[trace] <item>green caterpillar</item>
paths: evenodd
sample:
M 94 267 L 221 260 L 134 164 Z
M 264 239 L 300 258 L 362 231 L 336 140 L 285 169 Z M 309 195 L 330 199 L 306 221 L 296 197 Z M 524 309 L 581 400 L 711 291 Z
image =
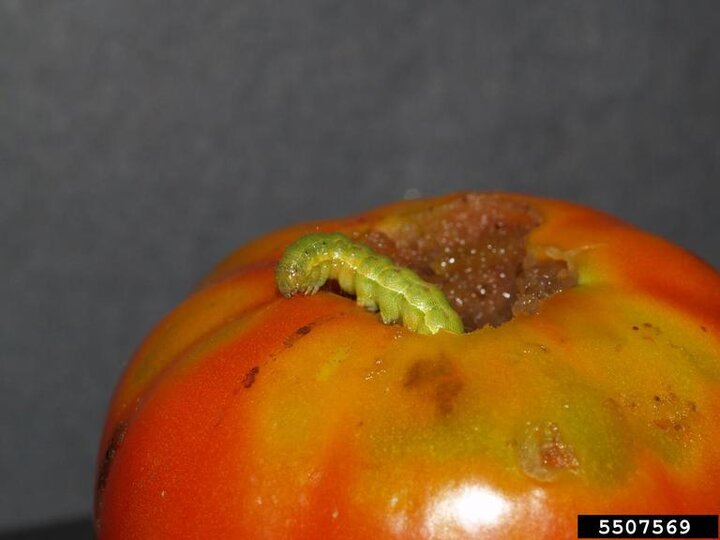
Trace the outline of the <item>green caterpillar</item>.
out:
M 342 290 L 349 294 L 355 294 L 358 304 L 371 311 L 379 310 L 384 323 L 389 324 L 401 320 L 404 326 L 415 333 L 434 334 L 441 330 L 457 333 L 463 333 L 463 325 L 459 316 L 450 306 L 442 291 L 436 286 L 426 282 L 410 269 L 396 265 L 391 259 L 376 253 L 367 246 L 353 242 L 345 235 L 338 233 L 317 233 L 303 236 L 288 247 L 282 256 L 276 268 L 276 281 L 279 291 L 288 298 L 298 293 L 313 294 L 329 279 L 337 280 Z

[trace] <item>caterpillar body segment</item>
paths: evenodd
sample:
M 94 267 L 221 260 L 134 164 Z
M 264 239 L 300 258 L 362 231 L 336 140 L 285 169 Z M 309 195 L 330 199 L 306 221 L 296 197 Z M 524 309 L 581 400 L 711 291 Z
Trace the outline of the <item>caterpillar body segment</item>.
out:
M 409 330 L 423 334 L 434 334 L 441 330 L 457 333 L 463 333 L 463 325 L 459 316 L 450 306 L 441 290 L 436 286 L 426 282 L 410 269 L 396 265 L 391 259 L 376 253 L 369 247 L 352 241 L 345 235 L 338 233 L 314 233 L 300 238 L 287 248 L 276 267 L 276 281 L 279 291 L 287 298 L 299 293 L 314 294 L 329 279 L 337 280 L 340 287 L 344 292 L 355 295 L 358 304 L 371 311 L 379 311 L 384 323 L 388 324 L 400 321 Z

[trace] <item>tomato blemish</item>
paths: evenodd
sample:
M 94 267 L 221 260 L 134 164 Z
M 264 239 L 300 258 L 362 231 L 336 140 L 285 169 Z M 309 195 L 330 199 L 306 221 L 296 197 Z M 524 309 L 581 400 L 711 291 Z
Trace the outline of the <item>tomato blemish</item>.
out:
M 254 366 L 247 372 L 243 379 L 242 385 L 246 389 L 250 389 L 253 385 L 255 383 L 256 377 L 259 372 L 259 366 Z
M 554 481 L 561 470 L 577 471 L 579 467 L 579 461 L 572 446 L 568 445 L 561 436 L 559 426 L 554 422 L 544 422 L 546 423 L 532 425 L 526 433 L 523 441 L 518 450 L 519 454 L 519 461 L 522 471 L 530 477 L 540 481 Z
M 425 359 L 415 361 L 407 370 L 403 383 L 404 387 L 409 390 L 418 390 L 435 404 L 436 411 L 439 416 L 447 416 L 453 411 L 457 397 L 464 386 L 460 376 L 450 361 L 445 358 L 431 360 Z
M 127 432 L 129 425 L 127 421 L 121 421 L 116 426 L 114 430 L 110 441 L 105 452 L 97 475 L 95 491 L 95 513 L 97 518 L 102 506 L 102 496 L 108 479 L 112 464 L 123 441 Z

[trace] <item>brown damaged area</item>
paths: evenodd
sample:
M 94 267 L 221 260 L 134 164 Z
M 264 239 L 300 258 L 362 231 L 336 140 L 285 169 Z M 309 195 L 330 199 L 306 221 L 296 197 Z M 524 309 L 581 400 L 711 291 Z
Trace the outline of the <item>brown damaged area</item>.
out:
M 309 323 L 311 324 L 304 325 L 295 330 L 290 336 L 285 339 L 284 344 L 285 348 L 289 348 L 293 346 L 296 341 L 309 334 L 312 330 L 315 324 L 316 323 Z
M 607 397 L 606 402 L 616 414 L 622 414 L 626 411 L 647 424 L 651 429 L 659 431 L 671 439 L 681 444 L 687 443 L 693 440 L 697 427 L 699 408 L 696 401 L 679 396 L 671 387 L 667 386 L 663 390 L 651 395 L 637 396 L 632 397 L 623 395 L 617 400 Z
M 531 230 L 541 224 L 542 219 L 538 211 L 530 205 L 500 196 L 483 194 L 467 194 L 442 205 L 402 216 L 402 222 L 386 227 L 384 231 L 374 230 L 355 235 L 355 239 L 394 260 L 397 264 L 411 268 L 424 279 L 439 286 L 462 319 L 466 332 L 489 325 L 498 326 L 521 313 L 534 313 L 538 311 L 543 300 L 577 284 L 577 276 L 565 260 L 529 253 L 526 247 L 526 239 Z
M 536 480 L 547 482 L 555 480 L 562 471 L 576 472 L 580 465 L 573 448 L 564 441 L 561 435 L 559 426 L 554 422 L 545 422 L 538 424 L 534 424 L 529 427 L 524 436 L 522 443 L 518 449 L 518 456 L 520 467 L 525 474 Z
M 403 388 L 419 393 L 435 404 L 436 413 L 440 416 L 446 416 L 453 412 L 456 400 L 464 385 L 461 377 L 451 362 L 443 357 L 436 359 L 423 359 L 413 362 L 408 369 L 403 380 Z
M 283 340 L 283 349 L 288 349 L 293 347 L 298 341 L 311 333 L 316 327 L 332 320 L 338 317 L 338 314 L 325 315 L 299 327 Z
M 253 385 L 260 370 L 258 366 L 254 366 L 246 373 L 243 379 L 242 384 L 243 388 L 250 389 Z
M 696 420 L 695 416 L 697 412 L 697 405 L 694 401 L 680 398 L 671 388 L 665 392 L 653 395 L 650 408 L 653 425 L 673 438 L 681 441 L 690 438 Z
M 95 489 L 95 514 L 96 518 L 99 516 L 102 505 L 102 498 L 113 463 L 118 451 L 122 444 L 129 426 L 128 422 L 122 421 L 117 424 L 114 430 L 105 452 L 104 456 L 97 473 Z

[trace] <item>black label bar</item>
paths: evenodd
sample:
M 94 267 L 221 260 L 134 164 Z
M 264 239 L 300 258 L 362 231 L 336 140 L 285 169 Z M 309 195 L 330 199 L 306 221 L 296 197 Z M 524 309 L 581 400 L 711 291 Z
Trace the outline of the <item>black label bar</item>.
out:
M 675 538 L 718 539 L 718 515 L 598 515 L 580 514 L 578 518 L 578 538 Z

